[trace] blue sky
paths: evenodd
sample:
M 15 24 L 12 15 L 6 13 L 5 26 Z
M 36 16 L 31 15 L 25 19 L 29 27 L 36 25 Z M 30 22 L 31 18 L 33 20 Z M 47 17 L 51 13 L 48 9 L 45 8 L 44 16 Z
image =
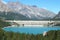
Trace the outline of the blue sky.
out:
M 26 5 L 31 5 L 29 6 L 35 5 L 40 8 L 44 8 L 48 10 L 55 12 L 53 13 L 58 13 L 60 10 L 60 0 L 20 0 L 18 1 Z M 10 0 L 10 1 L 17 1 L 15 0 Z M 9 1 L 9 0 L 4 0 L 7 1 L 5 2 Z

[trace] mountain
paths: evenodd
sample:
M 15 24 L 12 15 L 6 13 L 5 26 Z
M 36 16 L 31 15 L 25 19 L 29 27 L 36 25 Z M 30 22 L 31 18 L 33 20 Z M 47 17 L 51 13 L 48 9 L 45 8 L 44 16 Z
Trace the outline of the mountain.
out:
M 58 13 L 54 18 L 55 19 L 59 19 L 60 21 L 60 10 Z
M 31 20 L 50 19 L 53 18 L 56 14 L 48 10 L 42 8 L 38 8 L 37 6 L 34 5 L 33 6 L 25 5 L 18 2 L 8 2 L 7 4 L 5 4 L 3 2 L 0 2 L 0 5 L 1 6 L 0 9 L 2 8 L 3 11 L 3 13 L 4 11 L 6 12 L 7 11 L 7 14 L 10 14 L 11 11 L 13 15 L 9 15 L 9 18 L 10 16 L 19 16 L 17 18 L 20 19 L 22 18 L 24 19 L 27 18 L 29 20 L 31 19 Z M 22 15 L 22 17 L 21 18 L 19 18 Z M 4 6 L 2 7 L 2 5 Z M 16 14 L 16 15 L 13 14 Z M 0 10 L 1 11 L 1 10 Z M 15 13 L 16 12 L 16 13 Z M 24 16 L 24 17 L 23 17 Z M 15 18 L 16 18 L 16 17 Z
M 20 14 L 25 15 L 25 16 L 30 18 L 31 19 L 43 19 L 46 18 L 44 19 L 48 18 L 52 18 L 56 15 L 54 13 L 45 9 L 36 7 L 37 6 L 30 6 L 22 4 L 18 2 L 10 2 L 8 3 L 9 7 L 10 7 L 14 9 L 20 13 Z
M 0 18 L 6 19 L 9 20 L 28 20 L 29 19 L 30 20 L 28 17 L 24 16 L 23 15 L 18 13 L 18 12 L 13 9 L 7 6 L 9 5 L 5 4 L 0 0 Z

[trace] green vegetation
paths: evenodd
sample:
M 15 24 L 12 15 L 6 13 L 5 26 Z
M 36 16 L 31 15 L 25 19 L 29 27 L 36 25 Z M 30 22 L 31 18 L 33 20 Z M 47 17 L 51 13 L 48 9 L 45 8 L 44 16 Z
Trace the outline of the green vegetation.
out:
M 3 22 L 5 21 L 0 20 L 0 28 L 2 27 L 6 27 L 11 25 L 7 22 Z

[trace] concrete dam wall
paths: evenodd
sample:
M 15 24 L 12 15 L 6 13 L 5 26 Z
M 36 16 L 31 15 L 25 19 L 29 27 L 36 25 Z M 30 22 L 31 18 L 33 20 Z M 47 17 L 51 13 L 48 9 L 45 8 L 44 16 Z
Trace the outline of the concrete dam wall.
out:
M 5 21 L 8 22 L 15 22 L 16 23 L 15 26 L 16 24 L 23 25 L 42 25 L 46 26 L 50 23 L 54 23 L 56 21 L 22 21 L 18 20 L 18 21 L 13 20 L 15 21 L 7 20 Z M 59 20 L 58 22 L 60 22 Z

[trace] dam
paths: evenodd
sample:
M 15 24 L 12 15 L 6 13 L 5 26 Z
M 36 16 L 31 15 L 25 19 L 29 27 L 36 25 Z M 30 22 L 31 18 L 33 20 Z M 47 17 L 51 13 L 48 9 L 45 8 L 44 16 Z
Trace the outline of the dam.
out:
M 60 21 L 34 21 L 28 20 L 30 21 L 24 20 L 26 21 L 22 20 L 4 20 L 7 22 L 15 23 L 11 25 L 18 25 L 22 26 L 20 25 L 27 26 L 25 25 L 30 26 L 32 25 L 33 27 L 33 25 L 38 26 L 38 25 L 43 26 L 54 25 L 58 23 L 60 23 Z

